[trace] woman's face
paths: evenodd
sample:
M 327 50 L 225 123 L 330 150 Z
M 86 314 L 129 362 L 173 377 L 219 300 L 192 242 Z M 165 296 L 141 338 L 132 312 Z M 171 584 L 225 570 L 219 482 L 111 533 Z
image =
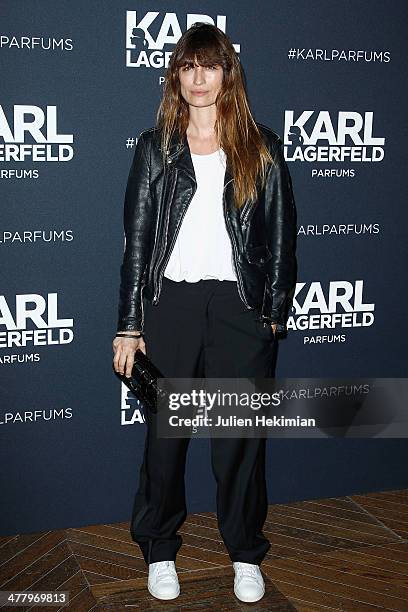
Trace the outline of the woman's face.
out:
M 223 77 L 223 69 L 221 65 L 216 65 L 207 67 L 201 66 L 195 63 L 194 66 L 188 65 L 179 68 L 179 77 L 181 94 L 188 104 L 197 107 L 205 107 L 214 104 L 218 93 L 221 89 Z

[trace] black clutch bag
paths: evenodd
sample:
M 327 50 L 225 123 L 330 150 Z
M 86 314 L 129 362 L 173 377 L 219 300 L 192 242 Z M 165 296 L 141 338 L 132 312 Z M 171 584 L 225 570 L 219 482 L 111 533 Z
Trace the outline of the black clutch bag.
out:
M 162 388 L 158 389 L 157 384 L 157 378 L 165 378 L 160 371 L 139 348 L 135 353 L 131 377 L 128 377 L 113 370 L 118 377 L 133 393 L 142 404 L 153 413 L 157 412 L 160 402 L 167 399 L 167 392 Z

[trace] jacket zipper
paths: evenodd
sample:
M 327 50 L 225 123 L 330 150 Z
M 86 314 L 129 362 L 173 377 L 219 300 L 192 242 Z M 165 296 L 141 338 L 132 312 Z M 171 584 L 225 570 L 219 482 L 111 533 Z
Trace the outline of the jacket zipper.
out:
M 250 212 L 253 205 L 253 203 L 252 202 L 248 202 L 244 208 L 244 209 L 241 214 L 242 220 L 242 225 L 245 226 Z
M 172 242 L 169 248 L 169 252 L 163 266 L 163 273 L 166 267 L 171 255 L 173 247 L 175 243 L 180 227 L 189 205 L 195 193 L 196 189 L 194 189 L 184 209 L 181 217 L 175 231 Z M 156 290 L 153 299 L 153 304 L 157 304 L 161 291 L 163 274 L 159 272 L 160 264 L 160 259 L 158 258 L 156 269 Z M 166 230 L 167 232 L 168 225 L 168 221 L 170 213 L 170 205 L 168 208 L 168 212 Z M 196 183 L 195 179 L 192 180 Z M 161 252 L 160 255 L 161 258 Z
M 146 285 L 142 284 L 141 289 L 141 310 L 142 314 L 141 321 L 141 329 L 138 331 L 143 332 L 144 330 L 143 331 L 144 322 L 144 316 L 143 297 L 143 291 Z
M 226 223 L 227 231 L 230 237 L 230 240 L 232 244 L 234 252 L 237 258 L 237 250 L 235 240 L 233 235 L 233 231 L 229 232 L 228 229 L 229 227 L 231 230 L 228 220 L 228 216 L 226 211 L 225 200 L 225 190 L 227 186 L 232 179 L 228 181 L 224 187 L 223 194 L 223 206 L 224 218 Z M 233 258 L 231 258 L 233 265 L 238 282 L 238 291 L 240 295 L 242 300 L 247 308 L 247 309 L 251 309 L 246 300 L 244 293 L 241 277 L 233 254 L 231 254 Z
M 166 243 L 163 239 L 163 244 L 158 254 L 157 258 L 157 262 L 155 270 L 153 272 L 153 279 L 154 285 L 158 286 L 158 281 L 160 262 L 162 256 L 165 250 Z M 171 204 L 173 197 L 177 180 L 177 170 L 174 170 L 175 174 L 174 176 L 172 190 L 170 198 L 170 203 L 168 206 L 167 214 L 165 219 L 164 232 L 167 233 L 170 214 Z M 157 296 L 157 291 L 155 291 L 153 299 L 153 303 L 155 305 Z

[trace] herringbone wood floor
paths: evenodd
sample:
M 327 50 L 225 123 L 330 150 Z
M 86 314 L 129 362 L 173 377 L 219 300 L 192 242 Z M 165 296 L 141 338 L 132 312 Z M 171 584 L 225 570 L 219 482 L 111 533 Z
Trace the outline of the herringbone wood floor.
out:
M 182 594 L 171 602 L 162 602 L 149 595 L 146 586 L 147 569 L 138 547 L 130 538 L 128 523 L 87 526 L 51 532 L 0 537 L 0 586 L 2 590 L 58 590 L 70 592 L 70 611 L 108 611 L 165 610 L 170 612 L 251 610 L 256 612 L 297 610 L 304 612 L 337 610 L 359 612 L 382 610 L 408 611 L 408 491 L 400 490 L 333 498 L 270 506 L 264 532 L 273 544 L 262 565 L 267 591 L 265 597 L 257 604 L 243 604 L 236 599 L 232 590 L 233 570 L 217 527 L 214 513 L 190 514 L 182 528 L 183 543 L 176 560 Z M 26 607 L 5 609 L 49 612 L 57 607 Z

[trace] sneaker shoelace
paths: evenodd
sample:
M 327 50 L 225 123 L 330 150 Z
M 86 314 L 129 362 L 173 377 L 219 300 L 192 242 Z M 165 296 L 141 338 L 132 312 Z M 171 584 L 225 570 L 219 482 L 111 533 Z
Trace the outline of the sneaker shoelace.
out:
M 247 576 L 251 577 L 258 578 L 258 575 L 257 568 L 251 564 L 245 565 L 238 564 L 237 566 L 237 570 L 241 577 L 242 576 Z
M 170 561 L 162 561 L 164 562 L 160 562 L 156 569 L 157 580 L 158 579 L 163 578 L 163 574 L 161 577 L 161 573 L 162 574 L 174 573 L 170 565 Z

